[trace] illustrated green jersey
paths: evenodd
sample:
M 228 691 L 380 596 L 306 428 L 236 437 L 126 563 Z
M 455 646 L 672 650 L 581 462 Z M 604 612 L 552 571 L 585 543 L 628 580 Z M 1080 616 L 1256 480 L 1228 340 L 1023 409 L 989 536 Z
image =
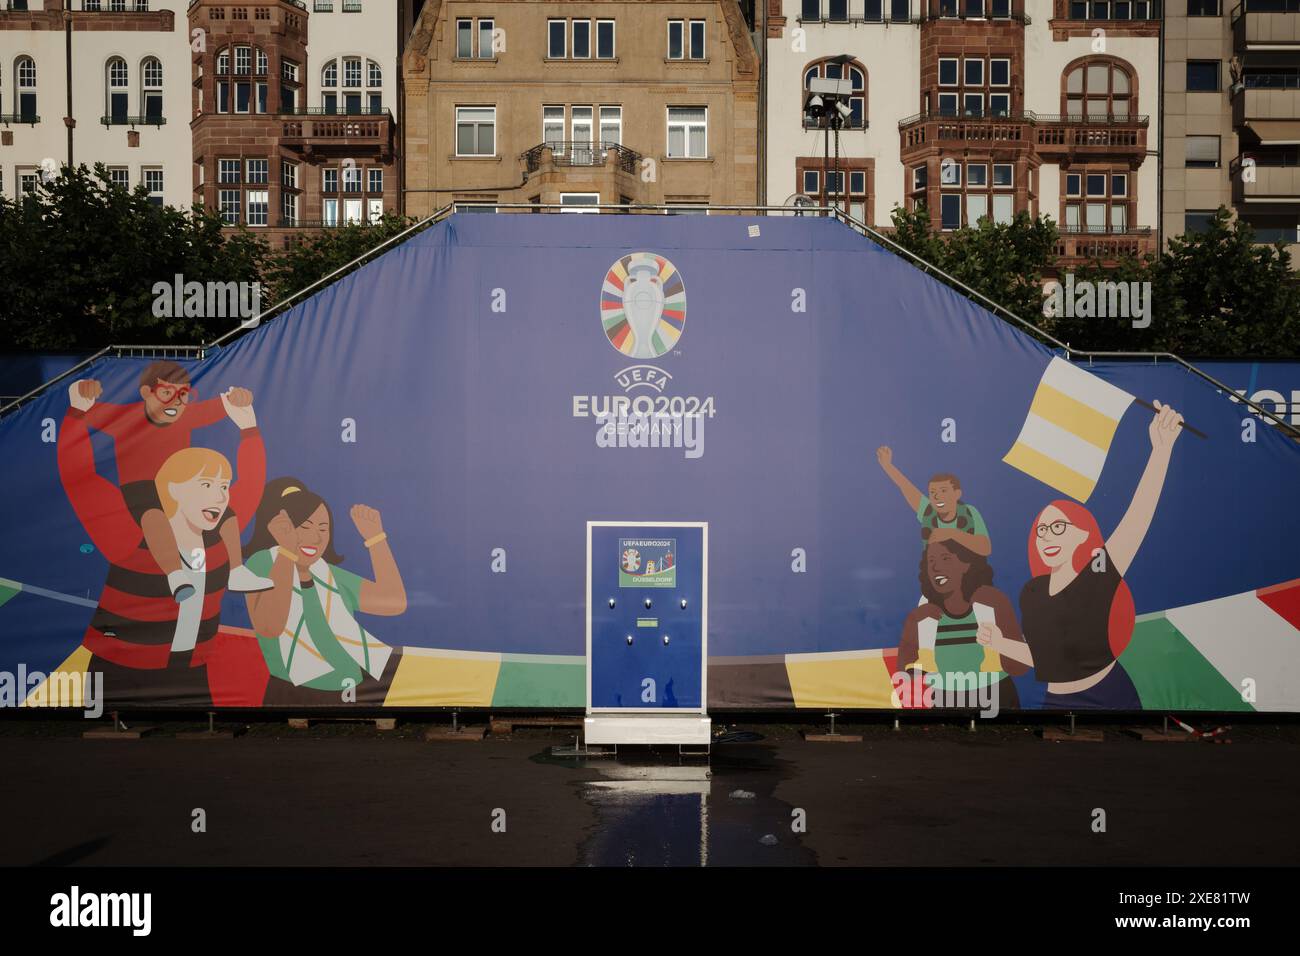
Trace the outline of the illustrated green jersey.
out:
M 949 528 L 979 536 L 988 537 L 988 530 L 983 518 L 976 508 L 963 502 L 958 503 L 953 521 L 945 521 L 941 519 L 928 497 L 922 497 L 917 510 L 917 518 L 923 529 L 923 542 L 928 536 L 928 531 L 937 528 Z

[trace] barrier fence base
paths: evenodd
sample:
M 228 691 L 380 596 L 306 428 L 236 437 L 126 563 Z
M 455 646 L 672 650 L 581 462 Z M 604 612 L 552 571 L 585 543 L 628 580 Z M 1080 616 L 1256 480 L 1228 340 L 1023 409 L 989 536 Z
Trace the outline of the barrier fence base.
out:
M 304 730 L 309 729 L 312 723 L 333 722 L 344 722 L 373 723 L 376 730 L 381 731 L 390 731 L 396 729 L 397 717 L 380 717 L 376 718 L 362 717 L 293 717 L 286 720 L 291 729 Z

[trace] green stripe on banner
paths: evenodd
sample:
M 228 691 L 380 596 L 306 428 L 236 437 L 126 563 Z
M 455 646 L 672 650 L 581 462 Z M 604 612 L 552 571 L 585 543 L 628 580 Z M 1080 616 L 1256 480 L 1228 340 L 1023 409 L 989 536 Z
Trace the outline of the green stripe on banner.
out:
M 0 582 L 0 607 L 13 597 L 20 592 L 20 588 L 16 585 L 12 586 L 7 582 Z
M 585 662 L 580 658 L 574 663 L 559 663 L 543 660 L 513 659 L 507 655 L 501 661 L 492 701 L 494 707 L 548 707 L 581 708 L 586 704 Z
M 1251 712 L 1255 709 L 1242 700 L 1240 691 L 1221 675 L 1163 615 L 1153 615 L 1137 620 L 1132 640 L 1119 659 L 1133 682 L 1145 710 L 1199 710 Z

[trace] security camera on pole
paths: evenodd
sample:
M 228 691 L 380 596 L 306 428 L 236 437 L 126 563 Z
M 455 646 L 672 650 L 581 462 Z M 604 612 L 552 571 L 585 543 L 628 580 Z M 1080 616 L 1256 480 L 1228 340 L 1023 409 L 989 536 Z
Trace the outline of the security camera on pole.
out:
M 805 115 L 808 120 L 824 129 L 823 197 L 830 195 L 832 208 L 838 209 L 838 197 L 844 191 L 839 166 L 839 132 L 843 125 L 852 115 L 850 100 L 852 93 L 851 81 L 843 77 L 843 66 L 852 59 L 847 53 L 827 60 L 827 66 L 839 65 L 841 78 L 813 78 L 808 82 L 804 106 Z M 832 166 L 830 143 L 833 131 L 834 137 L 834 163 Z M 835 183 L 835 192 L 831 192 L 831 182 Z

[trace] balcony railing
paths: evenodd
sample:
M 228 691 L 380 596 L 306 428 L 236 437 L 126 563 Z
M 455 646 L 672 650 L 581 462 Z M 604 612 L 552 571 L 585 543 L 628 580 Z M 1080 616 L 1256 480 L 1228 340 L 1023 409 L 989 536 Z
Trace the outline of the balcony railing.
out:
M 642 156 L 637 152 L 612 141 L 553 141 L 534 146 L 522 154 L 528 172 L 535 172 L 540 169 L 546 150 L 550 151 L 555 166 L 604 166 L 609 154 L 613 154 L 618 168 L 625 172 L 635 173 Z
M 275 111 L 275 116 L 338 116 L 342 117 L 359 116 L 386 116 L 391 112 L 385 107 L 374 107 L 364 106 L 352 109 L 317 107 L 302 107 L 291 109 L 279 109 Z
M 999 115 L 947 116 L 935 113 L 912 115 L 899 123 L 904 149 L 937 142 L 1031 143 L 1046 152 L 1066 152 L 1080 150 L 1097 152 L 1145 150 L 1148 116 L 1083 116 L 1037 113 L 1026 111 Z
M 1240 202 L 1275 202 L 1293 205 L 1300 202 L 1300 165 L 1255 165 L 1244 170 L 1240 157 L 1231 162 L 1230 171 L 1233 184 L 1234 200 Z
M 160 127 L 168 122 L 163 116 L 141 116 L 107 115 L 100 118 L 101 124 L 107 127 L 116 126 L 151 126 Z
M 19 113 L 15 114 L 0 114 L 0 125 L 8 126 L 11 125 L 29 125 L 34 126 L 40 122 L 40 116 L 33 113 Z
M 1232 23 L 1234 50 L 1239 53 L 1251 50 L 1300 50 L 1300 0 L 1245 0 L 1232 11 Z
M 382 144 L 390 138 L 392 130 L 391 117 L 386 114 L 377 118 L 366 118 L 322 116 L 318 118 L 296 119 L 285 119 L 282 124 L 282 140 L 289 144 L 294 141 L 329 140 L 360 143 Z
M 1156 239 L 1151 227 L 1135 227 L 1124 229 L 1107 229 L 1095 231 L 1083 231 L 1089 227 L 1061 227 L 1061 234 L 1055 249 L 1059 265 L 1074 262 L 1100 261 L 1104 263 L 1115 262 L 1129 257 L 1136 258 L 1156 251 Z

